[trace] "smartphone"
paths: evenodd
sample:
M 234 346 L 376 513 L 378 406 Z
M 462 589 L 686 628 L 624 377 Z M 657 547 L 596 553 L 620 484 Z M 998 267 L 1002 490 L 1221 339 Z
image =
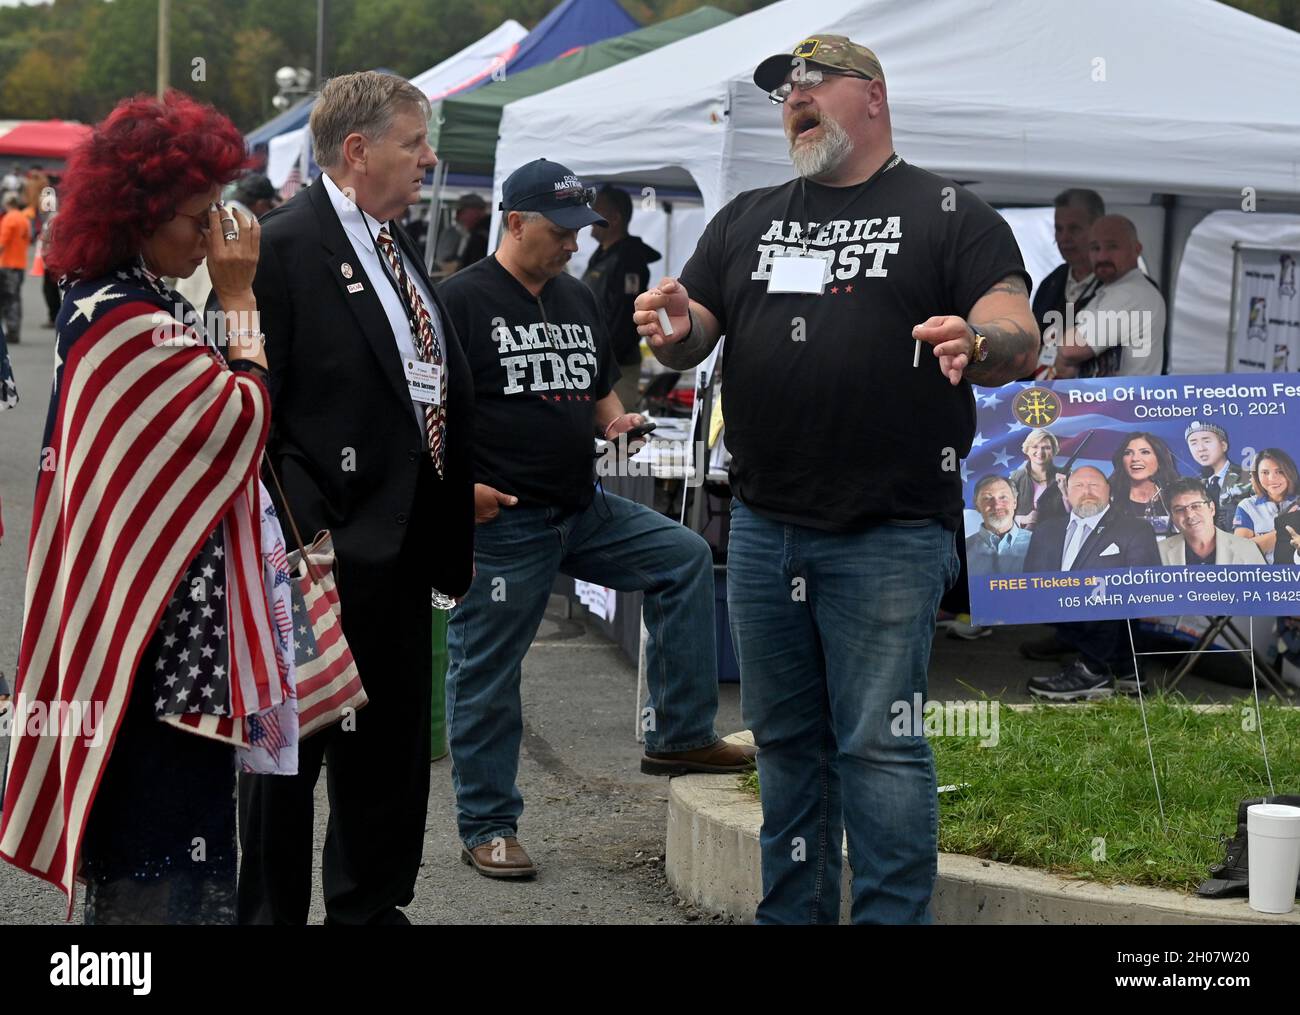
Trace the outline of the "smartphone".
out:
M 657 422 L 649 421 L 632 429 L 625 434 L 629 442 L 647 435 L 657 429 Z

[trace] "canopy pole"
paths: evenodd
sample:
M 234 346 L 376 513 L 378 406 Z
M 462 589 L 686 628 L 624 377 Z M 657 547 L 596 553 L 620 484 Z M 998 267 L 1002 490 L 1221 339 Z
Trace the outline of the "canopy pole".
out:
M 430 202 L 428 227 L 426 231 L 425 252 L 424 258 L 427 270 L 432 274 L 434 269 L 433 257 L 438 237 L 440 222 L 439 206 L 448 168 L 448 161 L 439 161 L 434 171 Z
M 1171 364 L 1170 333 L 1173 314 L 1175 281 L 1173 272 L 1175 259 L 1174 244 L 1174 226 L 1175 214 L 1178 204 L 1178 196 L 1173 194 L 1163 194 L 1160 199 L 1164 212 L 1162 229 L 1161 274 L 1162 287 L 1167 309 L 1164 333 L 1161 337 L 1164 352 L 1163 373 L 1169 374 Z

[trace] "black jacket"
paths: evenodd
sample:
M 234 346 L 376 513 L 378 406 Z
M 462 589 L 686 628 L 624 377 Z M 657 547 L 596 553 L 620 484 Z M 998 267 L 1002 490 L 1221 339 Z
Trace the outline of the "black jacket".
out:
M 636 297 L 649 287 L 649 265 L 663 256 L 636 236 L 627 236 L 607 249 L 597 248 L 589 261 L 582 279 L 594 293 L 600 306 L 616 360 L 620 365 L 639 361 L 640 336 L 632 319 Z
M 1062 263 L 1041 281 L 1032 301 L 1032 311 L 1039 324 L 1040 334 L 1046 329 L 1048 313 L 1054 311 L 1064 317 L 1066 307 L 1065 290 L 1070 270 L 1069 263 Z M 1085 307 L 1097 290 L 1099 284 L 1094 280 L 1075 303 L 1075 313 Z
M 457 597 L 469 588 L 473 563 L 473 390 L 468 366 L 445 309 L 434 294 L 445 335 L 448 400 L 444 478 L 438 481 L 413 409 L 394 335 L 374 288 L 387 279 L 368 280 L 322 184 L 317 182 L 265 216 L 254 288 L 267 341 L 273 416 L 267 448 L 305 541 L 320 529 L 331 529 L 337 553 L 340 590 L 350 585 L 377 591 L 401 578 L 403 588 L 426 584 Z M 432 294 L 421 254 L 399 227 L 393 233 Z M 407 541 L 408 527 L 419 525 L 433 538 Z M 403 558 L 403 544 L 424 546 L 419 560 Z M 423 465 L 429 477 L 418 496 L 417 482 Z M 349 294 L 347 287 L 359 282 L 363 289 Z M 293 541 L 285 522 L 286 542 Z
M 1083 571 L 1162 564 L 1154 531 L 1146 521 L 1119 512 L 1112 506 L 1083 543 L 1069 571 Z M 1023 566 L 1024 572 L 1059 572 L 1070 515 L 1066 514 L 1041 520 L 1035 527 Z M 1119 552 L 1101 556 L 1113 544 Z

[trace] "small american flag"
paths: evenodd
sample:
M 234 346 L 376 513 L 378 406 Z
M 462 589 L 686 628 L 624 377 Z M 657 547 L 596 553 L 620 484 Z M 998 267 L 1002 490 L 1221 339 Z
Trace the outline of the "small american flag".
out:
M 250 743 L 251 747 L 259 747 L 267 751 L 277 762 L 281 750 L 287 746 L 289 741 L 285 736 L 276 710 L 273 709 L 267 712 L 249 717 L 247 723 Z
M 286 201 L 293 197 L 301 187 L 301 175 L 297 162 L 291 169 L 285 181 L 281 186 L 279 192 L 282 200 Z

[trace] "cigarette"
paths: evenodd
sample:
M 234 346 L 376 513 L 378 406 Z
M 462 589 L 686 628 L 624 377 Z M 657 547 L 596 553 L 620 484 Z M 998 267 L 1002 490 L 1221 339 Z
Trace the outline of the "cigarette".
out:
M 917 339 L 915 345 L 913 367 L 918 369 L 920 360 L 922 344 L 921 340 Z
M 662 334 L 666 337 L 670 337 L 675 333 L 665 308 L 661 307 L 657 309 L 658 320 Z

